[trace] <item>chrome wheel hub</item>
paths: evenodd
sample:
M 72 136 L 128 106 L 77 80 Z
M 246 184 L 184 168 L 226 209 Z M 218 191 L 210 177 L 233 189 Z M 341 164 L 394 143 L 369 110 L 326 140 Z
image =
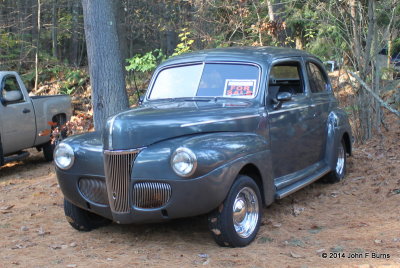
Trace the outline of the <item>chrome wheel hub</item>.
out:
M 345 152 L 344 148 L 342 144 L 340 144 L 338 148 L 338 154 L 336 166 L 336 173 L 341 176 L 344 170 L 345 158 Z
M 259 201 L 256 194 L 253 189 L 248 187 L 244 187 L 246 188 L 241 189 L 237 195 L 234 202 L 233 207 L 233 221 L 235 230 L 238 235 L 243 238 L 247 238 L 253 233 L 256 228 L 258 220 L 259 214 Z

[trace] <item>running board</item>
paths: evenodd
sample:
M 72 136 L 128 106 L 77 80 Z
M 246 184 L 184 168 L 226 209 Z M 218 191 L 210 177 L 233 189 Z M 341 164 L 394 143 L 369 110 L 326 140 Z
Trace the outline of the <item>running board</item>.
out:
M 281 199 L 293 193 L 310 184 L 319 179 L 331 171 L 330 170 L 327 166 L 324 169 L 318 172 L 311 176 L 296 182 L 281 189 L 276 192 L 275 198 L 277 199 Z
M 17 154 L 6 157 L 4 157 L 4 164 L 11 162 L 18 161 L 20 161 L 28 157 L 29 156 L 29 152 L 23 151 Z

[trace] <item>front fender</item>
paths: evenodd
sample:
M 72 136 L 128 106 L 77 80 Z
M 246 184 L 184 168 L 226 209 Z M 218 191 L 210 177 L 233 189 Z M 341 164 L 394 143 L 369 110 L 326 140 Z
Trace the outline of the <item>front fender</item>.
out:
M 237 159 L 253 154 L 268 150 L 268 144 L 264 138 L 254 133 L 239 133 L 223 132 L 181 137 L 165 141 L 152 145 L 141 152 L 136 159 L 132 172 L 132 177 L 137 178 L 168 179 L 191 179 L 203 176 L 212 171 Z M 195 154 L 197 158 L 197 168 L 190 178 L 183 178 L 175 174 L 170 165 L 170 159 L 174 151 L 180 147 L 185 147 L 191 149 Z

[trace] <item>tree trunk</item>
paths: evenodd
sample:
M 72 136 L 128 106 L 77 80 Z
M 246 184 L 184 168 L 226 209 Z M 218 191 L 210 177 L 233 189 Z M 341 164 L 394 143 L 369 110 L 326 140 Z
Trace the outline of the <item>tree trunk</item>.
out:
M 73 0 L 72 7 L 72 34 L 71 38 L 70 63 L 77 67 L 80 63 L 78 61 L 79 46 L 78 31 L 78 26 L 79 26 L 78 22 L 79 10 L 79 0 Z
M 40 0 L 37 0 L 37 30 L 37 36 L 35 61 L 35 84 L 34 86 L 35 92 L 38 88 L 38 74 L 39 56 L 40 39 L 40 35 L 41 21 L 40 19 L 41 15 L 41 4 Z
M 350 0 L 350 11 L 352 22 L 352 28 L 354 56 L 354 60 L 355 68 L 359 70 L 361 61 L 361 43 L 359 39 L 360 38 L 358 17 L 357 14 L 358 14 L 357 7 L 357 1 L 355 0 Z M 365 76 L 360 78 L 365 79 Z
M 124 72 L 124 74 L 126 74 L 125 69 L 126 62 L 125 61 L 129 56 L 128 46 L 127 33 L 125 18 L 125 10 L 122 1 L 112 1 L 113 3 L 114 12 L 116 19 L 117 27 L 117 31 L 119 44 L 121 61 Z
M 108 117 L 126 109 L 129 107 L 120 55 L 116 21 L 113 13 L 112 0 L 98 0 L 94 1 L 88 0 L 82 0 L 84 15 L 84 23 L 88 56 L 89 69 L 92 89 L 92 99 L 94 114 L 94 124 L 96 130 L 102 130 Z
M 52 33 L 51 31 L 52 37 L 52 53 L 54 58 L 58 59 L 58 51 L 57 34 L 57 24 L 58 20 L 57 11 L 56 3 L 57 5 L 57 0 L 53 0 L 52 5 Z

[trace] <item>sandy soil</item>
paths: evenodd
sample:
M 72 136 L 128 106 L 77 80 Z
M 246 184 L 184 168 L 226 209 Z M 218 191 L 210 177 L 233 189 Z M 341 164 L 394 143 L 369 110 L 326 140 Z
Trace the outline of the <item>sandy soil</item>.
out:
M 384 132 L 382 138 L 377 138 L 355 148 L 353 156 L 348 159 L 348 174 L 345 180 L 337 184 L 315 183 L 265 209 L 262 226 L 256 240 L 247 248 L 221 248 L 216 245 L 208 231 L 205 217 L 198 217 L 159 224 L 131 226 L 114 224 L 88 233 L 80 233 L 71 228 L 65 219 L 62 206 L 63 198 L 59 189 L 52 164 L 44 162 L 42 155 L 32 150 L 32 155 L 24 161 L 11 163 L 0 168 L 0 267 L 187 267 L 194 266 L 225 267 L 400 267 L 400 125 L 391 120 L 389 132 Z

